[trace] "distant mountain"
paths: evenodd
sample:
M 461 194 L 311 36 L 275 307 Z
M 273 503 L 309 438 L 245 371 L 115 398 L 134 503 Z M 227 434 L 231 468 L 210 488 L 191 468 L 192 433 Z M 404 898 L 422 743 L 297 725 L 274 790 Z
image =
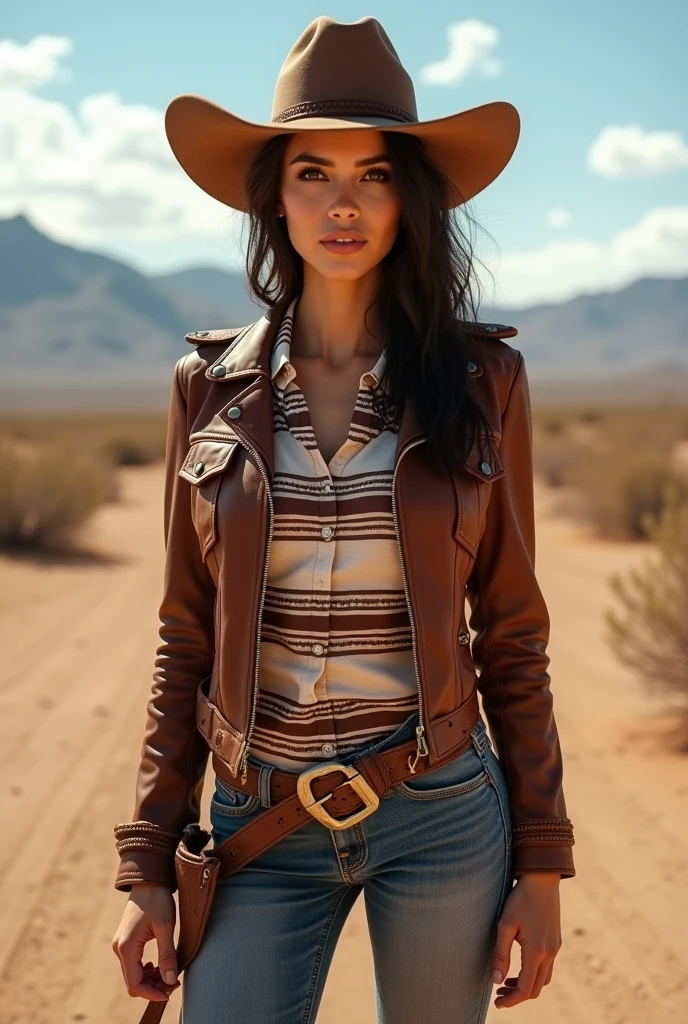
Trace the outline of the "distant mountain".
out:
M 169 293 L 194 296 L 200 301 L 221 308 L 231 309 L 238 318 L 237 325 L 252 322 L 263 313 L 264 307 L 255 302 L 249 295 L 244 274 L 229 272 L 210 267 L 196 267 L 170 274 L 154 276 L 150 279 Z
M 570 379 L 593 382 L 601 378 L 609 379 L 643 371 L 652 372 L 688 369 L 688 278 L 643 278 L 618 291 L 582 295 L 563 303 L 542 305 L 513 311 L 505 310 L 482 317 L 515 325 L 520 332 L 514 344 L 523 351 L 532 380 L 564 381 Z
M 54 242 L 33 227 L 24 216 L 0 221 L 0 386 L 77 386 L 92 383 L 111 386 L 159 386 L 168 380 L 175 359 L 190 349 L 183 336 L 189 331 L 211 325 L 240 325 L 246 321 L 245 310 L 233 311 L 230 303 L 214 303 L 164 286 L 117 260 Z
M 190 350 L 183 336 L 190 330 L 242 325 L 257 319 L 262 309 L 248 296 L 243 275 L 203 266 L 168 275 L 146 276 L 117 260 L 54 242 L 33 227 L 24 216 L 0 221 L 0 391 L 68 388 L 73 392 L 86 385 L 114 389 L 168 388 L 172 366 L 178 356 Z M 538 384 L 604 383 L 620 378 L 648 379 L 684 379 L 688 369 L 688 278 L 670 279 L 646 278 L 615 292 L 579 296 L 567 302 L 516 310 L 482 309 L 480 319 L 512 324 L 520 331 L 513 344 L 524 352 L 531 382 Z

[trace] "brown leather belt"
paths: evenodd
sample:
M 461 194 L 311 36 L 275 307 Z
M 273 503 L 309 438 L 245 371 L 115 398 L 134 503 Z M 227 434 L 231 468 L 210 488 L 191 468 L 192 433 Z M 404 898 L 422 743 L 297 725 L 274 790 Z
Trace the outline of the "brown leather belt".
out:
M 202 851 L 212 836 L 196 823 L 187 826 L 175 853 L 180 925 L 177 947 L 178 975 L 182 972 L 199 950 L 218 878 L 233 874 L 280 840 L 315 818 L 328 828 L 337 830 L 351 827 L 377 809 L 380 799 L 396 784 L 413 775 L 420 776 L 456 758 L 471 742 L 470 734 L 479 718 L 478 697 L 476 690 L 454 722 L 461 740 L 441 758 L 430 764 L 426 758 L 418 761 L 416 740 L 380 752 L 371 747 L 348 765 L 324 762 L 299 774 L 275 769 L 270 774 L 270 792 L 272 805 L 207 854 Z M 222 760 L 213 757 L 213 766 L 217 774 L 232 787 L 259 797 L 259 769 L 249 762 L 245 780 L 232 774 Z M 149 1002 L 139 1024 L 158 1024 L 168 1002 Z M 160 981 L 159 969 L 147 969 L 145 980 L 150 983 Z M 199 695 L 211 711 L 218 711 L 199 690 Z M 216 719 L 212 714 L 205 719 L 211 725 Z

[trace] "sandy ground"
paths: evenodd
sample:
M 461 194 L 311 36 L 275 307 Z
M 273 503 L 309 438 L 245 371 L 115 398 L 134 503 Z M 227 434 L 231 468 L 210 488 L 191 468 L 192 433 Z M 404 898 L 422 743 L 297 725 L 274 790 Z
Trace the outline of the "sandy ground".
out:
M 79 561 L 31 561 L 0 558 L 0 783 L 3 840 L 0 849 L 0 1023 L 5 1024 L 64 1024 L 74 1021 L 108 1024 L 137 1023 L 145 1002 L 128 996 L 110 943 L 127 897 L 112 888 L 116 861 L 111 826 L 129 817 L 157 632 L 157 609 L 162 572 L 161 467 L 123 470 L 121 503 L 104 507 L 83 534 L 86 553 Z M 539 574 L 551 611 L 553 692 L 564 757 L 567 806 L 575 826 L 577 877 L 562 882 L 563 942 L 551 982 L 539 998 L 507 1011 L 491 1008 L 489 1018 L 547 1024 L 661 1024 L 683 1017 L 688 986 L 685 934 L 688 833 L 686 829 L 687 758 L 672 750 L 669 716 L 663 715 L 635 679 L 616 664 L 602 640 L 601 612 L 608 603 L 607 576 L 647 557 L 639 546 L 601 544 L 553 514 L 545 494 L 539 502 Z M 343 930 L 317 1024 L 374 1024 L 371 958 L 361 898 Z M 177 1022 L 178 994 L 165 1014 L 165 1021 Z M 520 957 L 515 945 L 510 974 L 517 973 Z M 203 813 L 207 822 L 207 785 Z

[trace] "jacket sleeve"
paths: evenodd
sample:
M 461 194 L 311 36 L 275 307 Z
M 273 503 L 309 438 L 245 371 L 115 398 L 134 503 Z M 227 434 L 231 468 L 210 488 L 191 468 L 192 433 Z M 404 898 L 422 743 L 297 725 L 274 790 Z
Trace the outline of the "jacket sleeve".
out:
M 156 651 L 155 666 L 136 785 L 135 802 L 131 821 L 115 826 L 116 847 L 121 857 L 114 888 L 127 892 L 137 883 L 159 883 L 175 891 L 174 852 L 184 827 L 199 818 L 201 796 L 209 749 L 196 727 L 196 694 L 199 683 L 211 670 L 214 657 L 214 630 L 215 584 L 202 558 L 191 514 L 191 484 L 177 474 L 189 449 L 186 401 L 183 384 L 183 356 L 175 367 L 170 397 L 165 460 L 164 509 L 165 562 L 159 633 L 161 642 Z
M 567 815 L 562 785 L 563 767 L 548 670 L 549 615 L 535 575 L 535 541 L 531 417 L 529 390 L 523 356 L 519 354 L 503 418 L 499 456 L 505 474 L 490 485 L 492 489 L 486 516 L 486 525 L 467 587 L 471 627 L 475 632 L 472 655 L 480 672 L 477 687 L 509 790 L 513 835 L 513 877 L 528 871 L 558 872 L 562 878 L 575 876 L 572 849 L 574 842 L 572 824 Z

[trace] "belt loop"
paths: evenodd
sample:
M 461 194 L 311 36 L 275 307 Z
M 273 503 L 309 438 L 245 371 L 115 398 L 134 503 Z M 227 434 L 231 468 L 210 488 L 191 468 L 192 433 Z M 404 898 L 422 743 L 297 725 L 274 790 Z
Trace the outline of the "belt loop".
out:
M 476 750 L 481 755 L 487 745 L 487 731 L 483 719 L 480 718 L 470 733 L 473 744 Z
M 276 766 L 264 763 L 260 765 L 258 782 L 259 796 L 261 806 L 268 808 L 272 806 L 271 801 L 270 778 Z

